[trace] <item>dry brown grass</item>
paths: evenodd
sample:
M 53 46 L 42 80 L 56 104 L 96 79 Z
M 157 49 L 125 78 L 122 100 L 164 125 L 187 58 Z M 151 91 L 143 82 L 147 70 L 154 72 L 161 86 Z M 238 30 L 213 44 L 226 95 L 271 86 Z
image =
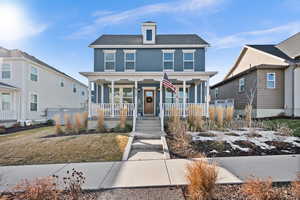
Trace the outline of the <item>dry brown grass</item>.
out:
M 209 106 L 209 119 L 210 121 L 214 121 L 215 119 L 215 111 L 216 113 L 215 109 L 216 110 L 215 106 Z
M 71 162 L 86 162 L 109 161 L 121 160 L 129 136 L 115 133 L 101 134 L 91 134 L 71 136 L 64 136 L 49 138 L 44 138 L 45 136 L 52 135 L 56 127 L 48 127 L 46 128 L 41 128 L 37 130 L 29 130 L 7 136 L 2 136 L 6 138 L 0 138 L 0 165 L 11 165 L 34 164 L 62 163 Z
M 180 113 L 179 109 L 175 108 L 177 107 L 172 107 L 170 110 L 170 121 L 175 122 L 175 123 L 180 121 L 180 114 L 179 111 Z
M 75 116 L 75 126 L 76 132 L 80 132 L 80 131 L 83 127 L 81 116 L 81 114 L 80 113 L 76 113 Z
M 247 106 L 246 104 L 245 111 L 245 119 L 249 128 L 250 127 L 252 126 L 252 105 L 248 104 Z
M 83 128 L 86 129 L 88 128 L 88 112 L 83 112 L 81 118 L 82 116 Z
M 300 173 L 299 171 L 297 178 L 298 179 L 293 182 L 292 183 L 292 188 L 294 195 L 296 198 L 296 199 L 300 200 Z
M 73 126 L 72 121 L 70 115 L 66 114 L 64 116 L 65 128 L 65 132 L 67 133 L 71 133 L 75 130 L 73 130 Z
M 189 105 L 188 108 L 188 122 L 191 126 L 192 131 L 201 131 L 203 130 L 204 122 L 202 116 L 202 110 L 201 106 L 197 105 Z
M 98 115 L 97 120 L 97 130 L 102 132 L 103 131 L 105 130 L 104 121 L 104 117 L 105 119 L 104 114 L 104 110 L 100 109 L 97 110 Z
M 251 199 L 256 200 L 279 200 L 280 198 L 273 188 L 272 183 L 272 179 L 270 178 L 264 180 L 257 178 L 250 178 L 243 184 L 242 188 L 242 192 Z
M 217 121 L 218 125 L 222 127 L 224 123 L 224 108 L 222 106 L 218 106 L 216 109 L 216 111 Z
M 226 109 L 226 114 L 225 118 L 227 122 L 231 122 L 233 120 L 234 112 L 234 107 L 232 106 L 227 106 Z
M 187 166 L 187 172 L 186 177 L 188 181 L 188 184 L 187 189 L 188 195 L 191 200 L 212 200 L 214 196 L 214 191 L 216 186 L 217 176 L 218 173 L 216 168 L 216 164 L 214 163 L 210 163 L 204 158 L 200 159 L 202 160 L 196 161 L 188 165 Z
M 126 107 L 122 108 L 120 110 L 120 127 L 121 129 L 125 129 L 126 125 L 127 118 L 128 108 Z
M 57 116 L 53 116 L 55 117 L 53 118 L 55 122 L 55 134 L 60 135 L 64 134 L 63 133 L 62 127 L 61 124 L 61 120 L 59 115 L 55 115 Z

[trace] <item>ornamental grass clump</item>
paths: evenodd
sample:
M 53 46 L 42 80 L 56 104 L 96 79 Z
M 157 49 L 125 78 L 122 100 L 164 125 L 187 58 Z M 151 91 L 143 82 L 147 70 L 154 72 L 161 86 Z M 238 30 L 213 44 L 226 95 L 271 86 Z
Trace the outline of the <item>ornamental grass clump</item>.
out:
M 188 122 L 192 131 L 201 131 L 203 130 L 204 122 L 202 116 L 202 110 L 201 106 L 197 105 L 189 105 L 188 110 Z
M 217 122 L 220 127 L 222 127 L 224 123 L 224 108 L 222 106 L 218 106 L 216 109 Z
M 55 123 L 55 134 L 58 135 L 62 135 L 64 133 L 62 129 L 60 116 L 59 115 L 55 115 L 53 119 L 54 119 Z
M 126 125 L 128 110 L 128 108 L 126 107 L 124 107 L 120 109 L 120 127 L 121 129 L 125 129 Z
M 181 119 L 180 121 L 179 109 L 178 109 L 174 107 L 170 109 L 170 115 L 168 125 L 169 132 L 172 134 L 174 134 L 178 131 L 176 130 L 180 127 Z
M 180 121 L 180 112 L 178 108 L 174 107 L 173 106 L 170 110 L 170 121 L 175 122 L 175 123 Z
M 275 191 L 272 185 L 272 179 L 270 178 L 264 180 L 257 178 L 252 177 L 252 178 L 247 179 L 245 183 L 242 186 L 242 191 L 249 199 L 258 200 L 279 200 L 280 198 L 278 193 L 276 192 Z
M 102 109 L 98 109 L 97 112 L 98 116 L 97 117 L 97 130 L 101 132 L 105 131 L 104 120 L 104 110 Z
M 81 118 L 82 116 L 83 129 L 87 130 L 88 128 L 88 112 L 83 112 Z
M 247 104 L 245 108 L 245 121 L 247 122 L 247 126 L 250 127 L 252 127 L 252 105 L 248 104 Z
M 201 160 L 192 162 L 192 163 L 187 165 L 187 171 L 186 178 L 188 182 L 187 191 L 187 196 L 192 200 L 212 200 L 214 197 L 214 193 L 216 185 L 217 177 L 218 173 L 217 171 L 217 167 L 215 163 L 209 163 L 207 159 L 204 156 Z
M 297 178 L 298 179 L 293 182 L 292 183 L 292 189 L 293 193 L 296 198 L 296 199 L 300 200 L 300 173 L 299 171 Z
M 212 123 L 215 119 L 215 110 L 216 110 L 215 106 L 209 106 L 209 119 Z
M 74 130 L 73 127 L 72 121 L 70 115 L 66 114 L 64 116 L 65 130 L 66 133 L 73 133 Z
M 233 119 L 234 113 L 234 107 L 232 106 L 227 106 L 226 109 L 226 113 L 225 117 L 226 121 L 230 123 Z
M 75 129 L 78 134 L 81 130 L 82 130 L 83 126 L 81 119 L 81 114 L 80 113 L 76 113 L 75 116 Z

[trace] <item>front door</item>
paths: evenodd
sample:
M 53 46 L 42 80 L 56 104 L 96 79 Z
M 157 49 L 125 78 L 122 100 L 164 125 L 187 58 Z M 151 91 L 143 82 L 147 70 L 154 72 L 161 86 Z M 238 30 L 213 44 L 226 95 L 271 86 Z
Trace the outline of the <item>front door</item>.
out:
M 144 90 L 144 114 L 147 115 L 154 115 L 154 90 Z

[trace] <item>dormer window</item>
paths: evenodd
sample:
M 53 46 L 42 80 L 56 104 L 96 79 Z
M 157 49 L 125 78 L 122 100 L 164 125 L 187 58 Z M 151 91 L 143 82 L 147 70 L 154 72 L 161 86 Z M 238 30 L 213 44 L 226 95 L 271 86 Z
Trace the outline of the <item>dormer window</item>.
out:
M 156 23 L 154 22 L 148 21 L 143 23 L 141 28 L 143 40 L 144 45 L 145 44 L 155 44 L 156 38 Z
M 147 30 L 146 31 L 146 40 L 148 41 L 152 41 L 152 31 L 153 30 L 149 29 Z

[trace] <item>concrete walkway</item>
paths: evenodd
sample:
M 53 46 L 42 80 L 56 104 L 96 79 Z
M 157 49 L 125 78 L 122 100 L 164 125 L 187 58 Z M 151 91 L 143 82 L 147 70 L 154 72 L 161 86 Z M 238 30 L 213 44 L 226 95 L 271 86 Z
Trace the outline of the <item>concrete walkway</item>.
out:
M 0 175 L 2 175 L 0 190 L 6 190 L 18 183 L 23 179 L 33 180 L 38 177 L 50 176 L 55 174 L 61 177 L 66 175 L 66 171 L 73 168 L 84 173 L 87 182 L 83 185 L 83 189 L 92 190 L 118 188 L 145 187 L 158 186 L 187 185 L 185 177 L 186 164 L 192 161 L 183 159 L 173 159 L 171 160 L 155 160 L 135 161 L 84 163 L 59 164 L 39 165 L 15 166 L 10 166 L 0 167 Z M 218 178 L 218 183 L 222 184 L 231 183 L 241 183 L 250 175 L 254 175 L 260 177 L 272 177 L 274 181 L 290 181 L 296 179 L 296 174 L 300 169 L 300 155 L 292 156 L 272 156 L 250 157 L 213 158 L 221 165 L 218 169 L 219 173 Z

